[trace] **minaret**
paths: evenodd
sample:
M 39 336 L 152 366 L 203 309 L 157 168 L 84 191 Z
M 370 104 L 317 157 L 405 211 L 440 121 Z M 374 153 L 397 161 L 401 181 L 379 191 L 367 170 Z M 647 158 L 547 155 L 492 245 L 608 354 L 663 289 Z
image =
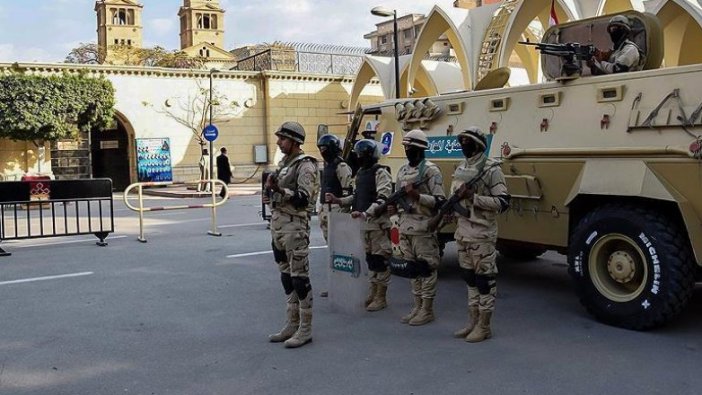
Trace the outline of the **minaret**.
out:
M 218 48 L 224 48 L 224 10 L 221 8 L 218 0 L 184 0 L 184 4 L 180 9 L 178 15 L 180 18 L 180 33 L 181 49 L 185 49 L 203 43 L 208 43 Z
M 100 63 L 122 63 L 118 58 L 114 50 L 115 46 L 130 46 L 136 48 L 142 48 L 142 14 L 143 6 L 136 1 L 132 0 L 98 0 L 95 4 L 95 9 L 97 16 L 97 24 L 98 46 L 100 53 Z

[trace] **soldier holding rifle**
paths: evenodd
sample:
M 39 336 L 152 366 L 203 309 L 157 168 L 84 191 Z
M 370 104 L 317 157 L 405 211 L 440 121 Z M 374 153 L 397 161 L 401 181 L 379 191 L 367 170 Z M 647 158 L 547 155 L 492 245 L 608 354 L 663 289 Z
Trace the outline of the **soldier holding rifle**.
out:
M 455 234 L 458 250 L 458 257 L 463 279 L 467 283 L 468 297 L 468 325 L 454 333 L 455 337 L 464 338 L 468 342 L 479 342 L 491 337 L 491 319 L 495 306 L 497 268 L 496 264 L 497 214 L 506 210 L 509 206 L 510 196 L 507 190 L 504 177 L 498 162 L 486 156 L 487 140 L 484 134 L 476 127 L 471 127 L 458 135 L 459 140 L 465 159 L 454 172 L 451 189 L 453 194 L 442 212 L 454 211 L 459 220 Z
M 428 140 L 424 132 L 415 128 L 405 135 L 402 142 L 408 162 L 400 168 L 397 176 L 396 189 L 404 189 L 405 194 L 398 203 L 387 206 L 388 213 L 392 215 L 399 211 L 400 244 L 402 273 L 395 270 L 395 261 L 390 261 L 393 273 L 409 277 L 414 301 L 414 305 L 410 313 L 401 318 L 401 322 L 416 326 L 426 324 L 434 320 L 433 303 L 436 293 L 437 271 L 440 261 L 440 250 L 436 233 L 428 229 L 428 222 L 445 200 L 442 174 L 436 165 L 425 159 L 425 151 L 428 147 Z

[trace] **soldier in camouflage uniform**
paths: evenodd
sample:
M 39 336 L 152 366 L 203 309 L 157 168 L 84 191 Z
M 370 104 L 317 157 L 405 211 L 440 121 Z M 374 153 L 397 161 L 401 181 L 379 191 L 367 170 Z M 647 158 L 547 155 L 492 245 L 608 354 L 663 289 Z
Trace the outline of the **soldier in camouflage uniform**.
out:
M 327 201 L 339 204 L 343 207 L 352 206 L 352 218 L 365 218 L 364 237 L 364 244 L 366 255 L 366 261 L 370 272 L 369 285 L 369 294 L 365 303 L 367 311 L 378 311 L 387 307 L 386 293 L 390 279 L 390 272 L 387 261 L 392 254 L 392 249 L 389 233 L 391 225 L 387 212 L 377 212 L 378 205 L 383 204 L 392 191 L 392 178 L 387 169 L 377 163 L 380 157 L 380 148 L 374 140 L 365 139 L 357 142 L 354 147 L 354 151 L 362 167 L 358 171 L 355 179 L 356 189 L 353 195 L 341 199 L 331 194 L 326 195 Z
M 597 50 L 595 57 L 588 61 L 588 65 L 591 69 L 592 74 L 608 74 L 640 70 L 644 67 L 643 57 L 639 48 L 635 43 L 629 40 L 631 33 L 631 22 L 626 16 L 618 15 L 611 18 L 608 24 L 607 30 L 614 45 L 613 50 L 609 51 L 603 51 Z
M 399 208 L 400 249 L 403 260 L 414 267 L 415 273 L 420 273 L 410 280 L 414 303 L 411 312 L 401 318 L 401 322 L 416 326 L 425 324 L 434 320 L 433 303 L 436 294 L 437 272 L 440 261 L 440 249 L 436 233 L 428 230 L 427 222 L 434 215 L 445 200 L 442 174 L 436 165 L 425 159 L 425 151 L 428 147 L 428 139 L 422 130 L 412 130 L 405 135 L 403 142 L 408 163 L 401 167 L 397 176 L 396 189 L 404 188 L 408 195 L 398 203 L 398 208 L 392 205 L 388 206 L 388 212 L 392 215 Z M 428 180 L 417 188 L 412 187 L 414 182 Z
M 325 195 L 329 193 L 338 197 L 344 197 L 349 196 L 352 190 L 352 168 L 340 157 L 341 149 L 340 141 L 336 136 L 329 134 L 321 136 L 317 143 L 320 153 L 324 160 L 324 166 L 321 181 L 321 191 L 320 196 L 321 210 L 319 214 L 320 227 L 326 242 L 328 239 L 328 220 L 331 212 L 349 212 L 348 208 L 342 207 L 335 203 L 325 203 Z
M 285 342 L 285 347 L 292 348 L 303 346 L 312 340 L 311 328 L 312 316 L 312 293 L 309 278 L 309 236 L 310 232 L 309 221 L 315 205 L 314 196 L 318 187 L 318 176 L 316 160 L 303 152 L 300 146 L 304 143 L 305 131 L 298 122 L 284 122 L 275 134 L 278 138 L 277 144 L 285 156 L 279 164 L 279 170 L 266 180 L 266 189 L 270 195 L 264 198 L 264 202 L 272 205 L 271 221 L 272 245 L 275 260 L 281 273 L 281 281 L 287 298 L 286 323 L 281 331 L 268 337 L 271 342 Z
M 486 156 L 487 140 L 484 134 L 476 127 L 472 127 L 457 135 L 466 159 L 457 167 L 454 173 L 451 188 L 453 192 L 464 198 L 456 204 L 454 212 L 458 218 L 458 225 L 454 236 L 457 243 L 459 263 L 463 278 L 467 284 L 468 296 L 468 313 L 469 317 L 467 326 L 455 332 L 454 337 L 464 338 L 469 342 L 479 342 L 491 337 L 491 319 L 495 306 L 497 268 L 496 263 L 496 250 L 497 228 L 496 215 L 508 209 L 510 198 L 506 186 L 504 176 L 498 162 Z M 464 184 L 477 177 L 478 181 L 469 188 Z

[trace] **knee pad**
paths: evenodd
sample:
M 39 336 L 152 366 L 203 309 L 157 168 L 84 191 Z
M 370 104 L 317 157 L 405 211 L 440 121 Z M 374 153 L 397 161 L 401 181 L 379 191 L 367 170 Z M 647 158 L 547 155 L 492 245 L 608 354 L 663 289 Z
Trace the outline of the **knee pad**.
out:
M 423 260 L 417 260 L 413 262 L 416 269 L 417 275 L 418 276 L 424 277 L 428 277 L 432 274 L 432 270 L 430 266 L 427 261 Z
M 286 251 L 276 249 L 275 244 L 271 243 L 273 253 L 276 263 L 285 262 L 289 261 L 288 260 L 287 256 Z
M 386 258 L 381 255 L 373 254 L 366 254 L 366 259 L 368 266 L 369 270 L 376 272 L 383 272 L 387 270 Z
M 478 290 L 481 295 L 485 295 L 490 294 L 492 289 L 496 287 L 496 278 L 491 275 L 476 275 L 475 279 Z
M 309 278 L 305 277 L 292 277 L 292 285 L 300 300 L 302 300 L 306 298 L 308 294 L 311 290 L 311 284 Z
M 395 257 L 390 257 L 388 260 L 389 267 L 392 274 L 398 276 L 406 278 L 414 278 L 418 277 L 418 273 L 416 271 L 416 265 L 414 265 L 412 261 L 406 261 L 402 259 Z
M 292 278 L 290 274 L 288 273 L 281 273 L 281 282 L 283 286 L 286 295 L 288 295 L 294 291 L 294 288 Z
M 469 269 L 465 269 L 461 268 L 461 276 L 468 286 L 472 287 L 476 287 L 476 277 L 475 270 Z

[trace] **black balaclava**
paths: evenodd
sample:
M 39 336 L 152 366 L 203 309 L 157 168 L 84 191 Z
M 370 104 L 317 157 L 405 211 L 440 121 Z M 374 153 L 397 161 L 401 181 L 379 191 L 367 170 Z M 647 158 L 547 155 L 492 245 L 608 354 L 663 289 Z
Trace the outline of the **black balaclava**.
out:
M 322 156 L 325 162 L 330 163 L 334 161 L 338 155 L 338 154 L 335 150 L 328 147 L 327 148 L 327 149 L 322 152 Z
M 378 160 L 372 156 L 374 155 L 364 155 L 359 158 L 361 168 L 368 169 L 372 167 L 377 161 Z
M 462 138 L 461 141 L 462 142 L 461 147 L 463 154 L 467 159 L 472 157 L 481 151 L 480 146 L 471 138 Z
M 406 157 L 408 160 L 411 167 L 417 167 L 425 157 L 425 150 L 421 148 L 414 146 L 407 146 L 405 150 Z
M 614 44 L 615 48 L 619 47 L 619 46 L 628 36 L 628 31 L 624 28 L 616 25 L 609 28 L 608 31 L 611 39 Z

